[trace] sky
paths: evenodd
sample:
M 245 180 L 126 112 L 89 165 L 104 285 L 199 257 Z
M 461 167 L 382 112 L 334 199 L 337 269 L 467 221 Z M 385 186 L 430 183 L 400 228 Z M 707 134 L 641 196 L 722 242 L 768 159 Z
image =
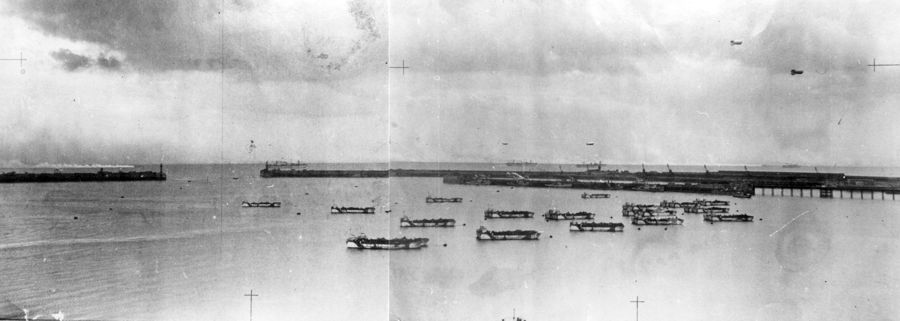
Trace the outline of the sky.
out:
M 6 30 L 0 58 L 27 58 L 20 66 L 18 61 L 0 61 L 0 165 L 204 163 L 300 160 L 311 162 L 375 162 L 400 161 L 497 162 L 526 159 L 541 162 L 582 162 L 670 164 L 802 164 L 856 166 L 900 166 L 899 67 L 868 68 L 874 57 L 880 63 L 900 63 L 899 4 L 893 1 L 596 1 L 439 0 L 435 1 L 216 1 L 16 0 L 0 3 L 0 30 Z M 404 64 L 409 70 L 387 68 Z M 805 71 L 792 77 L 791 69 Z

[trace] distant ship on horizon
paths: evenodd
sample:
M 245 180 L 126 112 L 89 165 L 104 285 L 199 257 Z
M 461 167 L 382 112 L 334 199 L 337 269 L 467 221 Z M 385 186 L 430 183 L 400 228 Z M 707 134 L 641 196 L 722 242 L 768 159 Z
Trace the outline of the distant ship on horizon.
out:
M 598 167 L 602 166 L 602 163 L 598 162 L 591 162 L 587 163 L 583 163 L 574 165 L 578 168 L 589 168 Z
M 505 163 L 508 166 L 533 166 L 537 165 L 537 163 L 532 161 L 513 161 Z
M 788 163 L 783 165 L 782 164 L 782 168 L 800 168 L 801 166 L 801 165 L 794 163 Z

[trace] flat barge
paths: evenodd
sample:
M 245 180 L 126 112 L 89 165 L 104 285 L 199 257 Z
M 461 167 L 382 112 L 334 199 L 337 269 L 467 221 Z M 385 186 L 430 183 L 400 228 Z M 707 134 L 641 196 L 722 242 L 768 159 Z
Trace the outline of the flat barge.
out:
M 728 213 L 730 208 L 724 207 L 720 207 L 696 206 L 684 208 L 684 213 L 701 214 L 713 214 Z
M 384 238 L 369 238 L 364 235 L 347 238 L 346 242 L 347 248 L 354 249 L 392 250 L 415 249 L 426 247 L 429 240 L 428 238 L 408 238 L 404 237 L 388 239 Z
M 582 199 L 597 199 L 610 198 L 610 194 L 600 193 L 591 193 L 591 194 L 584 192 L 581 196 Z
M 375 214 L 375 207 L 341 207 L 331 206 L 331 214 Z
M 713 222 L 753 222 L 754 216 L 746 214 L 704 214 L 704 221 Z
M 426 203 L 461 203 L 463 200 L 463 198 L 459 197 L 446 198 L 442 197 L 437 197 L 427 196 L 426 199 Z
M 69 182 L 94 182 L 117 181 L 166 181 L 166 175 L 163 171 L 163 167 L 161 164 L 158 172 L 150 171 L 133 171 L 125 172 L 119 171 L 113 172 L 107 171 L 102 168 L 98 171 L 94 173 L 65 173 L 61 172 L 49 173 L 8 172 L 0 173 L 0 183 L 46 183 Z
M 570 222 L 569 228 L 571 232 L 572 231 L 584 232 L 589 231 L 612 232 L 622 232 L 624 229 L 624 223 L 598 222 Z
M 646 214 L 632 217 L 632 225 L 682 225 L 685 220 L 676 216 L 676 212 L 672 210 L 666 210 L 658 213 Z
M 556 221 L 561 220 L 592 220 L 596 214 L 582 211 L 573 213 L 569 212 L 563 212 L 556 210 L 551 209 L 546 213 L 542 215 L 545 219 L 545 221 L 556 220 Z
M 525 218 L 531 218 L 534 216 L 534 212 L 521 210 L 502 210 L 488 209 L 484 211 L 484 219 L 502 219 Z
M 505 240 L 538 240 L 541 233 L 535 230 L 522 230 L 500 231 L 495 231 L 489 230 L 483 226 L 476 230 L 476 240 L 488 240 L 492 241 Z
M 400 227 L 455 227 L 455 219 L 444 218 L 430 219 L 411 219 L 405 216 L 400 219 Z
M 247 208 L 280 208 L 282 204 L 281 202 L 252 202 L 242 201 L 241 206 Z

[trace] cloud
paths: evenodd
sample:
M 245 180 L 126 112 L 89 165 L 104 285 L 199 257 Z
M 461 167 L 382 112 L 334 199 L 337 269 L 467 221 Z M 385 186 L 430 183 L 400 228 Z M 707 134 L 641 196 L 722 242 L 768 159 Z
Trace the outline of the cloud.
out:
M 491 2 L 463 1 L 436 1 L 437 3 L 408 2 L 392 6 L 391 52 L 393 56 L 407 57 L 406 61 L 419 65 L 419 69 L 439 72 L 508 71 L 534 75 L 543 75 L 573 71 L 619 74 L 638 72 L 637 64 L 649 62 L 654 64 L 667 59 L 666 51 L 653 31 L 632 6 L 615 2 L 593 3 L 564 3 L 535 1 Z
M 95 59 L 88 57 L 89 56 L 74 53 L 68 49 L 62 48 L 49 54 L 51 57 L 61 62 L 63 67 L 68 71 L 75 71 L 81 69 L 87 69 L 93 66 L 96 66 L 108 70 L 117 70 L 121 69 L 122 65 L 121 61 L 114 56 L 108 56 L 102 53 Z
M 791 1 L 780 3 L 763 31 L 745 42 L 739 58 L 749 65 L 763 68 L 774 74 L 783 74 L 792 69 L 804 69 L 811 72 L 838 72 L 858 70 L 857 59 L 869 57 L 875 48 L 875 40 L 872 36 L 871 27 L 865 18 L 871 8 L 866 4 L 851 2 L 819 1 Z
M 73 53 L 67 49 L 60 49 L 57 51 L 49 53 L 53 58 L 61 62 L 64 68 L 69 71 L 73 71 L 82 68 L 88 68 L 91 64 L 91 58 Z
M 97 45 L 106 50 L 120 52 L 125 61 L 109 58 L 97 59 L 100 67 L 116 69 L 124 63 L 137 72 L 160 72 L 176 70 L 219 70 L 223 66 L 249 79 L 318 79 L 351 75 L 380 66 L 373 61 L 382 61 L 386 50 L 386 43 L 380 32 L 386 22 L 386 10 L 378 3 L 374 4 L 361 0 L 354 0 L 348 3 L 332 3 L 232 1 L 222 7 L 219 1 L 210 0 L 188 1 L 165 0 L 155 1 L 80 0 L 39 0 L 35 1 L 15 1 L 7 13 L 21 18 L 49 35 Z
M 97 65 L 103 68 L 113 70 L 118 70 L 121 66 L 121 62 L 115 57 L 111 56 L 107 57 L 102 53 L 97 59 Z

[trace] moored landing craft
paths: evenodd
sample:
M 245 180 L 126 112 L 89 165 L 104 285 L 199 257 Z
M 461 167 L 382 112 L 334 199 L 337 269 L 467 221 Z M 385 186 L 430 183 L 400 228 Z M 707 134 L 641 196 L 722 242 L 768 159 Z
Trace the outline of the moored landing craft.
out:
M 418 249 L 424 247 L 426 247 L 429 240 L 428 238 L 407 238 L 405 237 L 389 239 L 383 238 L 369 238 L 364 235 L 349 237 L 346 242 L 348 248 L 357 249 L 373 249 L 388 250 L 411 249 Z
M 551 209 L 547 213 L 543 214 L 545 221 L 556 220 L 572 220 L 581 219 L 590 220 L 594 218 L 595 214 L 583 211 L 574 213 L 566 212 L 561 212 L 557 210 Z
M 484 213 L 484 218 L 487 219 L 512 218 L 533 218 L 534 213 L 530 211 L 518 210 L 503 210 L 487 209 Z
M 252 202 L 242 201 L 241 207 L 251 207 L 270 208 L 277 208 L 281 207 L 281 202 Z
M 331 206 L 331 214 L 375 214 L 375 207 L 341 207 Z
M 660 209 L 657 205 L 645 204 L 625 203 L 622 207 L 622 215 L 626 217 L 640 215 L 647 213 L 651 213 L 659 211 Z
M 570 231 L 591 231 L 614 232 L 620 232 L 624 230 L 624 223 L 600 222 L 570 222 Z
M 538 240 L 541 234 L 539 231 L 531 230 L 522 230 L 500 231 L 495 231 L 489 230 L 483 226 L 476 230 L 476 239 L 479 240 Z
M 453 219 L 442 218 L 432 219 L 410 219 L 405 216 L 400 219 L 401 227 L 455 227 L 455 220 Z
M 746 214 L 704 214 L 704 221 L 713 222 L 753 222 L 754 216 Z
M 609 198 L 610 196 L 610 194 L 598 193 L 591 194 L 585 193 L 584 192 L 581 196 L 582 199 L 590 199 Z
M 683 225 L 684 220 L 673 215 L 664 215 L 660 216 L 651 216 L 635 217 L 631 220 L 633 225 Z
M 427 196 L 426 199 L 426 203 L 460 203 L 464 200 L 463 199 L 459 197 L 448 198 Z
M 684 208 L 685 213 L 701 214 L 720 213 L 728 213 L 730 208 L 724 207 L 711 207 L 695 206 L 691 207 Z

